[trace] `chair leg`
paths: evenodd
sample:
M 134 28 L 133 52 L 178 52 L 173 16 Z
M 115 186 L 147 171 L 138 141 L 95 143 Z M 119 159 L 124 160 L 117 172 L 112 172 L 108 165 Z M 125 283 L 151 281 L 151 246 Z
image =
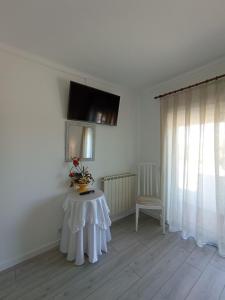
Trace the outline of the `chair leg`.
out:
M 163 224 L 163 219 L 162 221 L 163 217 L 163 212 L 161 212 L 160 217 L 160 225 L 162 228 Z
M 163 232 L 163 234 L 167 233 L 165 231 L 165 212 L 163 207 L 162 211 L 161 220 L 161 224 Z
M 138 230 L 138 226 L 139 212 L 139 208 L 137 204 L 136 207 L 136 233 Z

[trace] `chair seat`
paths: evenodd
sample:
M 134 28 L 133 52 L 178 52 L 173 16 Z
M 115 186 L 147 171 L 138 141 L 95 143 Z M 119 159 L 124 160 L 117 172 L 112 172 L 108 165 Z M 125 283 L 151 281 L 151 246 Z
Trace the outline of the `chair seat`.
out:
M 143 196 L 139 196 L 137 199 L 136 203 L 141 205 L 152 206 L 157 206 L 162 207 L 163 203 L 162 203 L 161 199 L 157 198 L 158 197 Z

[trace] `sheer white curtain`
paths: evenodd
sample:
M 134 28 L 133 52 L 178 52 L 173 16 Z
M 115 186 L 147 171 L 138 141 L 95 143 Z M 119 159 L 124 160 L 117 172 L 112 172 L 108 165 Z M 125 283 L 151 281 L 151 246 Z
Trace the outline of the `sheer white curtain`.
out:
M 170 231 L 181 231 L 184 238 L 193 237 L 196 239 L 198 245 L 201 246 L 207 243 L 218 245 L 220 255 L 225 256 L 225 80 L 220 80 L 165 97 L 161 101 L 162 158 L 162 196 L 166 204 L 167 212 L 167 217 Z

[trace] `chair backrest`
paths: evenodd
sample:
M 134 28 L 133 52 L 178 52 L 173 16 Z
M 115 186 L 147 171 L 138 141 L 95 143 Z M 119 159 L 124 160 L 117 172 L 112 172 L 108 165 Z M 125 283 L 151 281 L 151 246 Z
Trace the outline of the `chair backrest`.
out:
M 138 196 L 154 196 L 159 197 L 160 195 L 160 188 L 159 190 L 160 182 L 160 170 L 158 166 L 154 163 L 140 163 L 138 166 L 138 186 L 137 190 L 138 192 Z

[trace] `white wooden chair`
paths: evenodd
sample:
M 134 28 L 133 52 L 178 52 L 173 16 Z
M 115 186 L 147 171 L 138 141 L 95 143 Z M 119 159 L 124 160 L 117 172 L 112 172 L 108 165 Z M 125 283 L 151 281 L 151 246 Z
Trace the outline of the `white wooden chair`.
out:
M 163 234 L 165 234 L 165 211 L 163 202 L 160 198 L 160 190 L 159 186 L 160 178 L 160 169 L 156 164 L 152 163 L 142 163 L 138 165 L 138 182 L 136 208 L 136 232 L 138 229 L 139 209 L 152 210 L 161 210 L 160 221 L 161 227 L 162 225 Z

